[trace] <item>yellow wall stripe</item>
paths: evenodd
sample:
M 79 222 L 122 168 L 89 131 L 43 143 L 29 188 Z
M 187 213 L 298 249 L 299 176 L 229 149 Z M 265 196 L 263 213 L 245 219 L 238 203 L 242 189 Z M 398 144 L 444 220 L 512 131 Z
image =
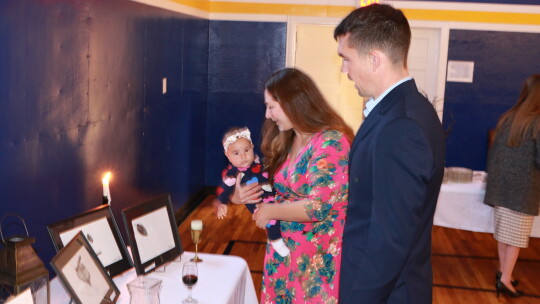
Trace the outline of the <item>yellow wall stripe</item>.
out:
M 210 7 L 209 2 L 208 0 L 169 0 L 169 1 L 183 5 L 197 9 L 208 12 L 210 11 Z
M 464 11 L 438 10 L 405 9 L 404 9 L 401 9 L 409 20 L 420 20 L 443 21 L 466 22 L 489 23 L 512 24 L 540 25 L 540 14 L 514 13 L 492 12 Z
M 274 15 L 297 16 L 328 17 L 342 18 L 355 8 L 348 6 L 316 5 L 279 4 L 267 3 L 227 2 L 220 2 L 197 0 L 169 0 L 177 3 L 212 13 L 247 14 L 257 14 Z M 534 25 L 540 25 L 540 14 L 492 12 L 466 11 L 446 10 L 402 9 L 409 20 L 449 21 L 458 22 L 466 22 L 489 23 Z
M 326 17 L 341 17 L 345 15 L 353 9 L 353 7 L 322 5 L 308 5 L 286 4 L 257 3 L 218 2 L 210 2 L 210 13 L 225 13 L 248 14 L 265 14 L 286 15 L 303 16 Z

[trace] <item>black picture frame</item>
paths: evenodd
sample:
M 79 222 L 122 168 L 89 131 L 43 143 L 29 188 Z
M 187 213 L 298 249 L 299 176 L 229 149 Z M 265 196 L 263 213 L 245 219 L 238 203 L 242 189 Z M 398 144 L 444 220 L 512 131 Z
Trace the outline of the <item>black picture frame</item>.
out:
M 74 216 L 54 223 L 46 226 L 56 251 L 59 252 L 71 239 L 78 231 L 82 231 L 94 250 L 110 276 L 114 276 L 130 269 L 133 265 L 132 261 L 125 244 L 121 236 L 110 206 L 108 205 L 101 205 L 97 207 Z
M 55 255 L 50 263 L 61 283 L 72 299 L 75 303 L 79 304 L 96 303 L 96 298 L 101 299 L 100 304 L 105 304 L 116 303 L 121 293 L 102 264 L 86 238 L 80 230 L 74 238 Z
M 122 215 L 126 230 L 137 275 L 143 275 L 152 271 L 162 265 L 173 260 L 182 254 L 183 250 L 175 219 L 171 201 L 169 194 L 164 194 L 134 206 L 122 209 Z

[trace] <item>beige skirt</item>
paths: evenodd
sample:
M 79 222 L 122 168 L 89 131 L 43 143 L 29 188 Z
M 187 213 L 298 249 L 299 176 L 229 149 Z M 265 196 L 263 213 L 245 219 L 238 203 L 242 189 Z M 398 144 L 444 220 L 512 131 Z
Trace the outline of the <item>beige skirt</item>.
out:
M 495 228 L 494 237 L 497 241 L 517 247 L 524 248 L 528 247 L 529 240 L 532 229 L 534 218 L 534 216 L 521 213 L 503 207 L 497 206 L 494 209 L 494 224 Z

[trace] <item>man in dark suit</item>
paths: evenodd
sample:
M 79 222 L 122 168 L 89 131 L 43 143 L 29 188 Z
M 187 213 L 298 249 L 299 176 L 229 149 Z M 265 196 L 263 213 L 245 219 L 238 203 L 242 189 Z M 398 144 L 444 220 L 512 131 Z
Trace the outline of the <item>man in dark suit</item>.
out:
M 418 90 L 414 81 L 409 75 L 406 63 L 411 34 L 408 22 L 402 12 L 387 5 L 374 4 L 354 10 L 335 29 L 334 35 L 338 42 L 338 52 L 343 60 L 342 70 L 354 82 L 360 96 L 370 98 L 364 111 L 366 118 L 356 136 L 350 152 L 349 167 L 349 202 L 343 241 L 343 251 L 340 282 L 340 303 L 406 303 L 419 304 L 432 303 L 431 234 L 434 213 L 444 171 L 444 136 L 440 121 L 432 105 Z

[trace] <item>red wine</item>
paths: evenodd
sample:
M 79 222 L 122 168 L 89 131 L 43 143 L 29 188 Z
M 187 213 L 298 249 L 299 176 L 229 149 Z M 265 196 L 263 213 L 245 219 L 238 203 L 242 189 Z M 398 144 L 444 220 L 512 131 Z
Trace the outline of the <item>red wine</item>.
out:
M 189 274 L 190 275 L 184 275 L 182 279 L 184 284 L 185 284 L 189 287 L 192 287 L 196 283 L 198 279 L 197 275 L 193 275 Z

